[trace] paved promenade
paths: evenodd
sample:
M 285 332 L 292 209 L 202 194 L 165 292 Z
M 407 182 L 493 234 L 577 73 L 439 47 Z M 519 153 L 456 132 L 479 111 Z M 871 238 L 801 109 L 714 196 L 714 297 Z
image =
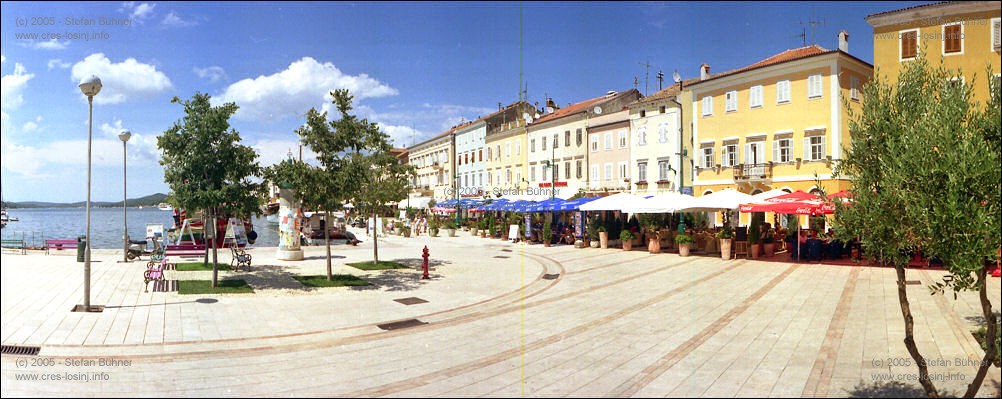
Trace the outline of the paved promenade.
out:
M 387 237 L 379 242 L 380 259 L 419 265 L 422 245 L 431 251 L 431 280 L 421 280 L 418 268 L 367 272 L 343 264 L 372 259 L 372 242 L 366 237 L 359 247 L 333 246 L 335 273 L 354 274 L 372 282 L 373 287 L 305 288 L 291 276 L 325 273 L 324 247 L 306 247 L 306 261 L 276 261 L 274 248 L 253 248 L 254 264 L 249 272 L 220 271 L 220 279 L 244 278 L 254 289 L 254 294 L 180 295 L 176 292 L 144 292 L 142 278 L 145 262 L 119 263 L 120 250 L 93 251 L 92 303 L 107 306 L 102 314 L 70 313 L 82 299 L 82 266 L 73 255 L 2 254 L 2 345 L 39 346 L 39 356 L 2 355 L 2 396 L 571 396 L 832 397 L 885 395 L 921 396 L 915 368 L 905 348 L 894 270 L 887 268 L 737 260 L 632 251 L 529 246 L 459 234 L 459 238 Z M 964 293 L 958 298 L 929 295 L 926 286 L 945 275 L 941 270 L 909 269 L 907 289 L 915 317 L 916 339 L 939 389 L 961 395 L 972 378 L 983 352 L 969 332 L 981 316 L 976 294 Z M 999 397 L 1000 369 L 992 368 L 978 396 Z M 167 271 L 167 279 L 208 279 L 211 273 Z M 1000 279 L 992 278 L 988 294 L 997 312 L 1000 305 Z M 408 305 L 395 301 L 413 296 L 427 302 Z M 403 322 L 402 328 L 384 329 L 391 322 Z M 220 262 L 229 262 L 229 252 L 220 252 Z

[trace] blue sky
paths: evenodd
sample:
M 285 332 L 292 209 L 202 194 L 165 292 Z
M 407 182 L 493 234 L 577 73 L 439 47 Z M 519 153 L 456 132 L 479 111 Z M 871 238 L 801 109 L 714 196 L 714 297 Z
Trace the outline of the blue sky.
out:
M 172 97 L 190 98 L 197 90 L 242 107 L 230 122 L 246 143 L 259 151 L 262 165 L 270 165 L 298 146 L 294 130 L 309 107 L 329 108 L 329 90 L 348 87 L 355 93 L 357 113 L 379 123 L 399 147 L 420 142 L 463 120 L 475 119 L 519 98 L 519 3 L 182 3 L 144 2 L 108 3 L 2 2 L 2 192 L 4 201 L 81 201 L 86 195 L 87 104 L 76 85 L 82 77 L 97 74 L 105 84 L 94 105 L 93 201 L 121 200 L 122 146 L 116 135 L 123 127 L 134 132 L 128 144 L 129 198 L 166 191 L 155 138 L 182 116 L 181 106 L 169 103 Z M 645 91 L 644 63 L 651 64 L 647 93 L 657 91 L 656 73 L 661 69 L 669 82 L 675 69 L 685 78 L 695 77 L 702 62 L 716 72 L 740 67 L 803 44 L 799 35 L 808 20 L 824 21 L 813 32 L 813 43 L 834 49 L 840 28 L 850 33 L 850 53 L 872 64 L 872 28 L 863 20 L 867 15 L 911 6 L 920 2 L 754 3 L 529 3 L 522 4 L 524 35 L 524 75 L 530 101 L 543 103 L 547 95 L 563 105 L 634 87 L 634 76 Z M 61 39 L 41 40 L 43 34 L 60 34 Z M 808 45 L 813 31 L 806 27 Z M 101 25 L 102 19 L 120 24 Z

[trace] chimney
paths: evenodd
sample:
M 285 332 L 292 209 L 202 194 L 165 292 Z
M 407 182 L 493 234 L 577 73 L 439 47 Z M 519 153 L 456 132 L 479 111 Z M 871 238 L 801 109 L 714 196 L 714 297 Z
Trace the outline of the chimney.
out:
M 546 105 L 546 107 L 551 109 L 554 111 L 560 109 L 559 105 L 554 102 L 552 98 L 547 98 Z
M 848 39 L 849 35 L 845 30 L 841 30 L 838 35 L 838 48 L 840 51 L 848 53 Z
M 709 78 L 710 76 L 710 67 L 709 65 L 705 63 L 701 65 L 700 70 L 700 80 L 705 80 Z

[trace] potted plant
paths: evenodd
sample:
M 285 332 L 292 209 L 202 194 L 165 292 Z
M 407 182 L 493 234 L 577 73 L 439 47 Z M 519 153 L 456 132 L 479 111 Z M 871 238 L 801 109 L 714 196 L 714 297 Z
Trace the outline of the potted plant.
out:
M 640 222 L 643 226 L 646 237 L 648 241 L 648 251 L 652 254 L 656 254 L 661 252 L 660 236 L 658 230 L 658 222 L 656 215 L 648 214 L 641 214 Z
M 732 243 L 734 232 L 729 225 L 725 223 L 723 227 L 717 234 L 717 236 L 720 240 L 721 258 L 725 260 L 731 259 L 730 258 L 732 246 Z
M 544 247 L 550 247 L 551 245 L 552 231 L 550 218 L 546 218 L 543 225 L 542 236 Z
M 682 233 L 675 236 L 675 241 L 679 248 L 679 254 L 684 257 L 689 256 L 690 248 L 693 242 L 693 239 L 690 235 Z
M 455 237 L 456 229 L 456 225 L 454 221 L 450 219 L 447 219 L 443 224 L 443 228 L 445 229 L 448 236 L 449 237 Z
M 608 229 L 604 226 L 598 226 L 598 236 L 601 249 L 608 249 L 608 243 L 609 239 L 608 234 Z
M 405 238 L 409 238 L 411 235 L 411 227 L 409 226 L 403 226 L 401 229 L 402 233 Z
M 619 237 L 622 242 L 622 247 L 624 251 L 628 251 L 632 250 L 632 241 L 635 236 L 629 230 L 624 229 L 620 233 Z
M 396 232 L 398 236 L 402 236 L 403 234 L 403 228 L 405 225 L 403 222 L 399 221 L 393 223 L 393 225 Z
M 761 248 L 761 225 L 764 218 L 764 213 L 757 212 L 752 214 L 750 223 L 748 229 L 748 236 L 749 250 L 753 259 L 757 259 L 759 256 Z
M 774 255 L 775 243 L 773 234 L 770 229 L 764 232 L 763 238 L 761 237 L 763 249 L 763 256 L 768 257 Z
M 439 230 L 441 223 L 438 219 L 433 217 L 432 219 L 428 220 L 428 230 L 429 236 L 433 237 L 437 237 L 439 233 Z

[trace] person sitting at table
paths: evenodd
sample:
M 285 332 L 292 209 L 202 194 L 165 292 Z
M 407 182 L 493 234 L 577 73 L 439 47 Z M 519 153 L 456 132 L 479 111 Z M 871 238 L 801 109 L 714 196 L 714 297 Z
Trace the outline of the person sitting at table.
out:
M 573 245 L 575 241 L 574 233 L 573 229 L 569 227 L 565 227 L 564 229 L 563 238 L 564 243 L 569 245 Z

